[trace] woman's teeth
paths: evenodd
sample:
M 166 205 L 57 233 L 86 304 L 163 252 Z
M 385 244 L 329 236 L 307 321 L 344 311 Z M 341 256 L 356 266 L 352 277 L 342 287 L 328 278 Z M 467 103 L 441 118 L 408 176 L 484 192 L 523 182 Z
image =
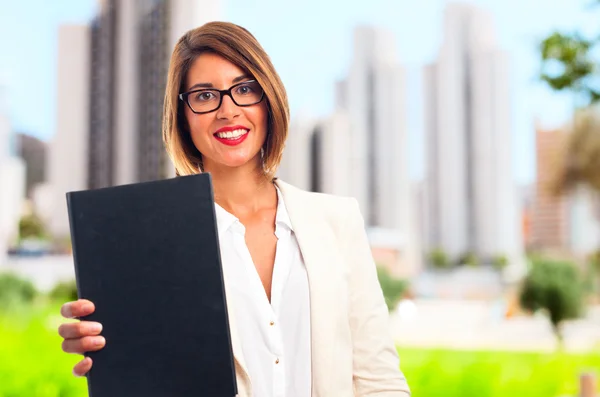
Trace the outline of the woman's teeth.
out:
M 223 139 L 236 139 L 243 135 L 247 133 L 248 131 L 244 129 L 240 129 L 232 131 L 215 133 L 217 137 Z

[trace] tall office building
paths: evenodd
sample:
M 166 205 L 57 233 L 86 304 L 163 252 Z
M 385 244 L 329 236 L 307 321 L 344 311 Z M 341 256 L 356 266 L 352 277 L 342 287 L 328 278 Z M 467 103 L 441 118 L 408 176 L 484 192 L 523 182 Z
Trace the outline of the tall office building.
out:
M 47 147 L 48 146 L 46 142 L 33 136 L 21 133 L 16 135 L 16 151 L 18 156 L 23 159 L 26 166 L 26 194 L 28 198 L 31 198 L 35 186 L 46 181 Z
M 92 80 L 96 103 L 91 106 L 100 110 L 90 125 L 90 142 L 99 143 L 100 152 L 96 156 L 102 164 L 95 164 L 90 182 L 99 181 L 101 185 L 111 185 L 153 180 L 174 176 L 174 170 L 167 156 L 162 143 L 162 107 L 165 91 L 168 66 L 172 50 L 178 38 L 187 31 L 217 18 L 220 11 L 220 2 L 209 0 L 157 0 L 125 1 L 107 0 L 102 2 L 100 14 L 92 24 L 92 54 L 96 54 L 92 64 Z
M 118 106 L 114 100 L 115 92 L 117 85 L 114 63 L 116 57 L 115 53 L 117 17 L 114 0 L 102 2 L 99 16 L 92 21 L 90 28 L 89 49 L 83 50 L 90 53 L 89 80 L 87 84 L 89 88 L 89 122 L 88 129 L 82 131 L 88 131 L 88 149 L 87 168 L 88 172 L 87 181 L 87 187 L 93 189 L 112 186 L 114 182 L 113 170 L 115 166 L 114 156 L 115 138 L 118 134 L 115 127 L 115 113 Z
M 13 143 L 14 143 L 10 121 L 7 116 L 7 107 L 5 103 L 6 100 L 4 91 L 0 85 L 0 267 L 5 260 L 9 243 L 16 240 L 18 236 L 18 228 L 21 211 L 25 195 L 25 166 L 23 160 L 16 156 Z
M 348 132 L 350 129 L 350 121 L 348 115 L 344 112 L 339 110 L 320 121 L 315 127 L 311 142 L 311 157 L 312 183 L 311 190 L 331 194 L 346 196 L 352 196 L 352 176 L 349 171 L 350 157 L 350 143 L 348 139 Z
M 349 141 L 349 151 L 348 170 L 351 195 L 357 198 L 367 224 L 373 226 L 397 229 L 407 234 L 410 229 L 409 222 L 410 195 L 406 141 L 405 86 L 405 73 L 396 60 L 394 38 L 390 32 L 368 27 L 358 27 L 354 33 L 354 52 L 349 74 L 346 79 L 338 84 L 336 95 L 338 101 L 337 108 L 345 111 L 349 118 L 347 137 Z
M 291 122 L 286 146 L 278 172 L 278 177 L 300 188 L 311 191 L 346 196 L 352 196 L 350 167 L 350 143 L 348 139 L 348 133 L 350 126 L 349 118 L 343 110 L 337 110 L 325 118 L 316 119 L 306 116 L 299 116 Z
M 75 29 L 71 38 L 67 32 L 59 36 L 59 117 L 55 142 L 50 157 L 56 159 L 50 167 L 54 169 L 51 182 L 58 198 L 54 231 L 58 236 L 69 233 L 63 194 L 69 190 L 103 187 L 165 178 L 176 175 L 162 144 L 162 110 L 169 61 L 175 43 L 185 32 L 217 18 L 220 11 L 220 0 L 146 0 L 128 1 L 104 0 L 99 2 L 99 13 L 88 28 L 65 27 L 61 30 Z M 61 80 L 61 76 L 67 76 L 73 71 L 74 81 Z M 69 112 L 77 115 L 75 122 L 68 124 Z M 66 160 L 65 155 L 72 152 L 72 157 Z M 73 166 L 78 170 L 72 175 Z M 82 89 L 86 97 L 81 96 Z
M 424 81 L 426 102 L 425 119 L 427 142 L 427 217 L 426 244 L 428 249 L 441 248 L 454 258 L 471 251 L 486 260 L 500 254 L 518 260 L 522 251 L 522 242 L 517 203 L 516 187 L 513 181 L 511 158 L 511 129 L 508 56 L 495 44 L 492 15 L 472 5 L 459 3 L 448 5 L 445 12 L 444 39 L 437 62 L 425 68 Z
M 531 230 L 531 249 L 566 249 L 568 245 L 568 199 L 565 195 L 558 196 L 552 192 L 551 185 L 560 166 L 568 136 L 567 132 L 563 129 L 543 129 L 538 126 L 536 130 L 536 178 L 534 199 L 532 207 Z
M 90 158 L 98 158 L 93 153 L 97 148 L 88 151 L 90 141 L 89 137 L 90 113 L 98 110 L 90 107 L 93 92 L 90 88 L 90 67 L 91 63 L 90 38 L 90 28 L 86 26 L 66 25 L 60 27 L 58 32 L 57 103 L 56 131 L 49 145 L 47 176 L 52 193 L 47 196 L 52 197 L 52 215 L 49 220 L 49 229 L 55 236 L 68 236 L 69 228 L 65 194 L 69 191 L 82 190 L 90 186 L 89 180 Z
M 311 151 L 313 136 L 317 125 L 317 121 L 305 115 L 301 115 L 291 120 L 289 128 L 288 136 L 280 165 L 276 175 L 284 181 L 294 185 L 299 188 L 306 190 L 310 190 L 313 185 L 313 172 L 311 168 Z
M 582 185 L 568 194 L 557 195 L 552 189 L 552 184 L 563 163 L 569 139 L 569 131 L 567 127 L 551 129 L 546 129 L 536 126 L 536 154 L 537 176 L 535 186 L 535 198 L 533 199 L 531 249 L 550 251 L 567 252 L 578 255 L 587 255 L 598 249 L 598 243 L 600 239 L 600 226 L 597 214 L 597 204 L 595 195 Z

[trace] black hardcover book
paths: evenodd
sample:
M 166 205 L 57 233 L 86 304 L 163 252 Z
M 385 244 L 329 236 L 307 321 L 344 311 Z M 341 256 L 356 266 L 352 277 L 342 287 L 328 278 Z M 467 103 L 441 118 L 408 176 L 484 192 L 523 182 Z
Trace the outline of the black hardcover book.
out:
M 88 353 L 93 360 L 93 366 L 87 377 L 89 397 L 234 397 L 237 389 L 215 215 L 211 178 L 208 173 L 171 179 L 92 190 L 66 193 L 71 230 L 76 279 L 79 297 L 93 301 L 97 310 L 83 320 L 102 322 L 106 345 L 101 351 Z

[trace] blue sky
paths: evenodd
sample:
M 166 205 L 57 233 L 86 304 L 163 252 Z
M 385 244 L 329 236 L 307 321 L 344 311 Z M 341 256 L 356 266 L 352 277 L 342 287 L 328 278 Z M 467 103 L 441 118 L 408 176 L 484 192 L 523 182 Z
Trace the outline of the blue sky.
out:
M 418 179 L 423 175 L 422 103 L 420 70 L 422 66 L 434 60 L 442 38 L 441 33 L 445 0 L 425 0 L 419 1 L 397 0 L 342 1 L 308 0 L 292 2 L 277 0 L 225 0 L 222 18 L 245 26 L 255 35 L 269 53 L 287 88 L 293 115 L 302 112 L 317 116 L 326 115 L 333 107 L 333 83 L 346 75 L 352 53 L 352 29 L 359 24 L 371 24 L 394 31 L 396 38 L 398 61 L 407 68 L 408 121 L 411 174 Z M 555 29 L 571 30 L 577 28 L 592 34 L 600 34 L 600 28 L 595 32 L 600 11 L 592 12 L 585 8 L 589 0 L 503 0 L 471 0 L 494 14 L 499 46 L 511 55 L 512 129 L 515 175 L 517 182 L 526 183 L 534 179 L 534 120 L 538 117 L 545 125 L 558 126 L 568 118 L 571 101 L 565 95 L 555 95 L 535 80 L 538 67 L 536 45 L 540 38 Z M 27 132 L 48 140 L 54 133 L 55 118 L 57 26 L 62 23 L 85 23 L 93 17 L 97 6 L 95 0 L 0 0 L 0 86 L 3 85 L 14 130 Z

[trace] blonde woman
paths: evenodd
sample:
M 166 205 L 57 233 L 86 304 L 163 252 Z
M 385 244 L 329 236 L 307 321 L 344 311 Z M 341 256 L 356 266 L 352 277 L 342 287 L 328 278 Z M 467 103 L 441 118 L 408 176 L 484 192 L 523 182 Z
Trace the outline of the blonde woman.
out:
M 409 387 L 399 367 L 399 358 L 388 331 L 388 312 L 378 281 L 358 205 L 354 199 L 306 192 L 274 178 L 288 133 L 289 111 L 286 91 L 268 56 L 254 37 L 244 28 L 229 23 L 213 22 L 188 32 L 176 44 L 170 63 L 164 106 L 163 137 L 165 145 L 179 176 L 210 171 L 213 180 L 218 230 L 226 289 L 239 396 L 272 397 L 409 396 Z M 82 353 L 102 349 L 106 342 L 101 335 L 101 324 L 82 321 L 62 324 L 59 329 L 65 353 Z M 92 302 L 81 300 L 64 304 L 60 312 L 67 318 L 86 316 L 95 310 Z M 74 373 L 82 376 L 92 368 L 89 356 L 74 366 Z

